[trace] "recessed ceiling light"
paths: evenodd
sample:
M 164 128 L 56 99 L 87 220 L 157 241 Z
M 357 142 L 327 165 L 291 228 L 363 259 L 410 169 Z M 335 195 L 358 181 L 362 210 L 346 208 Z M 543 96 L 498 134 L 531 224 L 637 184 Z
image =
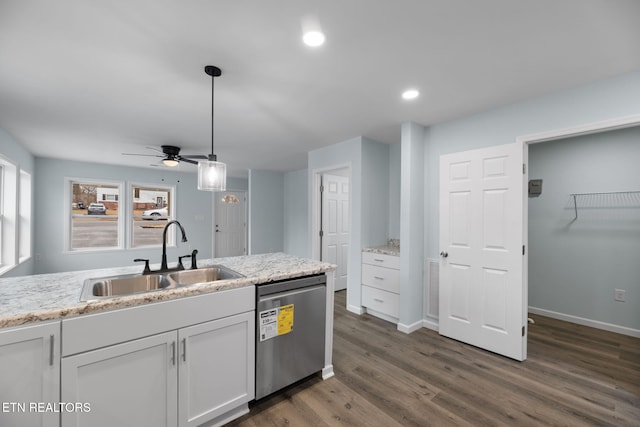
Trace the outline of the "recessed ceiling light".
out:
M 418 90 L 412 89 L 411 89 L 404 91 L 402 94 L 402 98 L 406 100 L 409 100 L 417 98 L 419 95 L 420 94 Z
M 303 36 L 303 40 L 306 45 L 312 47 L 317 47 L 323 45 L 325 41 L 325 36 L 322 32 L 318 31 L 307 31 Z

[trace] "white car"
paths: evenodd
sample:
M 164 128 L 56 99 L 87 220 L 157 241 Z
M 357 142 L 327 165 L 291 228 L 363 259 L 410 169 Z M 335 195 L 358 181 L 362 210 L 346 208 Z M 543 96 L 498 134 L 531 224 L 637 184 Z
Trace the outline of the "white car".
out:
M 168 210 L 166 207 L 162 208 L 161 208 L 146 210 L 143 212 L 141 217 L 144 219 L 156 220 L 169 218 L 168 217 Z

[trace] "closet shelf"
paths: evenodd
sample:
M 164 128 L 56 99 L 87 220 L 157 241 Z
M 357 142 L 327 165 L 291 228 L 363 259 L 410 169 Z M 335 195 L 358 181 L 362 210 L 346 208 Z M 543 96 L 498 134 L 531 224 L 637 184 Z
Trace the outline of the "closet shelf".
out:
M 575 215 L 574 221 L 578 219 L 578 210 L 579 204 L 583 204 L 579 208 L 602 208 L 615 207 L 640 208 L 640 191 L 618 191 L 616 192 L 601 192 L 579 193 L 571 193 L 569 196 L 573 198 L 573 204 Z

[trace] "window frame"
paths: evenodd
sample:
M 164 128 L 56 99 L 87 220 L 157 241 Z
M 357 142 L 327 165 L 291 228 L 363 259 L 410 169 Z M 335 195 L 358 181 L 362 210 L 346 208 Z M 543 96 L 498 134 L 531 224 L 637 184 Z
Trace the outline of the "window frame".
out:
M 18 250 L 17 255 L 19 264 L 27 261 L 32 258 L 32 239 L 33 203 L 32 195 L 33 193 L 33 182 L 32 175 L 27 171 L 20 169 L 19 184 L 18 209 L 18 225 L 17 229 L 18 233 Z
M 134 193 L 134 188 L 149 188 L 167 190 L 169 193 L 169 206 L 167 223 L 176 218 L 176 197 L 177 193 L 175 185 L 153 183 L 133 182 L 128 182 L 128 191 L 125 196 L 127 209 L 127 248 L 133 250 L 153 248 L 157 248 L 162 246 L 162 242 L 151 245 L 134 245 L 134 220 L 133 209 L 135 200 Z M 170 248 L 177 247 L 176 238 L 176 232 L 169 232 L 166 246 Z
M 73 183 L 84 184 L 90 184 L 112 186 L 117 187 L 119 196 L 124 194 L 125 185 L 123 181 L 116 181 L 104 179 L 73 177 L 64 177 L 65 186 L 64 199 L 65 206 L 64 210 L 65 214 L 65 225 L 64 234 L 65 238 L 64 253 L 69 254 L 120 251 L 126 249 L 125 242 L 125 225 L 126 221 L 125 212 L 125 204 L 118 200 L 117 246 L 102 247 L 72 248 L 72 223 L 73 219 L 72 214 L 72 206 L 73 200 L 72 189 Z M 96 201 L 98 204 L 102 201 Z
M 20 166 L 1 154 L 0 157 L 0 276 L 32 258 L 31 238 L 32 234 L 32 201 L 33 185 L 30 173 L 20 168 Z

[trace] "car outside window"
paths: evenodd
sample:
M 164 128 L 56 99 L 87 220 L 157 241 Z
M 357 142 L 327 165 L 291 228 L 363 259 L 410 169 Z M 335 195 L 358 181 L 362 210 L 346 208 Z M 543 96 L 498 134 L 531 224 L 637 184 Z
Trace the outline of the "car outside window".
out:
M 131 210 L 131 247 L 139 247 L 158 246 L 162 245 L 162 236 L 164 227 L 171 218 L 172 214 L 172 205 L 174 198 L 174 187 L 168 186 L 167 187 L 154 185 L 132 184 L 130 193 L 132 197 Z M 167 245 L 171 245 L 175 244 L 175 233 L 168 233 Z
M 69 247 L 70 251 L 83 250 L 118 249 L 123 247 L 121 214 L 121 209 L 119 201 L 119 196 L 121 192 L 121 184 L 117 183 L 88 180 L 68 180 L 68 185 L 71 193 L 70 226 L 70 238 Z

